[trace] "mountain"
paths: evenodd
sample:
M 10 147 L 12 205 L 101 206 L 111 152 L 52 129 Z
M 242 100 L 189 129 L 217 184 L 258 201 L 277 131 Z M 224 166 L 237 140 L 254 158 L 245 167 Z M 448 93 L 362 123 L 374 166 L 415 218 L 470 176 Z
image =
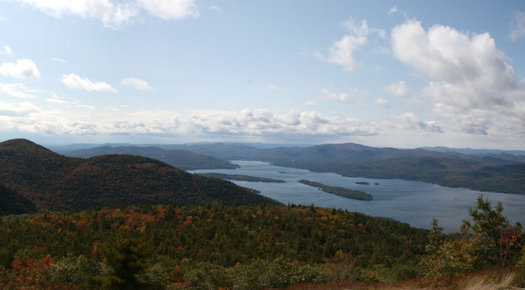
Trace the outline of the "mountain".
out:
M 235 169 L 237 166 L 227 161 L 207 156 L 200 154 L 196 154 L 190 151 L 184 150 L 172 150 L 151 146 L 144 147 L 138 146 L 102 146 L 92 148 L 80 149 L 69 152 L 64 152 L 65 156 L 87 158 L 100 155 L 115 154 L 127 154 L 141 156 L 159 160 L 173 166 L 184 170 L 207 169 Z
M 0 185 L 0 216 L 7 215 L 16 214 L 31 213 L 37 211 L 37 208 L 33 203 L 23 196 L 1 184 Z
M 146 204 L 242 204 L 277 203 L 272 200 L 254 193 L 248 189 L 239 187 L 228 181 L 193 175 L 162 162 L 144 157 L 128 155 L 106 155 L 85 159 L 62 156 L 30 141 L 23 139 L 16 139 L 0 143 L 0 179 L 9 187 L 15 190 L 41 208 L 53 210 L 83 209 L 87 208 L 114 205 Z
M 496 154 L 463 154 L 455 151 L 445 152 L 417 149 L 378 148 L 351 143 L 335 144 L 328 144 L 304 147 L 283 147 L 268 149 L 261 149 L 240 144 L 226 145 L 228 144 L 213 144 L 184 145 L 184 149 L 197 153 L 204 154 L 227 160 L 239 159 L 265 161 L 280 166 L 300 168 L 321 172 L 332 172 L 347 176 L 355 176 L 373 178 L 402 179 L 428 182 L 450 187 L 463 187 L 477 190 L 525 194 L 525 160 L 522 156 L 518 156 L 503 152 Z

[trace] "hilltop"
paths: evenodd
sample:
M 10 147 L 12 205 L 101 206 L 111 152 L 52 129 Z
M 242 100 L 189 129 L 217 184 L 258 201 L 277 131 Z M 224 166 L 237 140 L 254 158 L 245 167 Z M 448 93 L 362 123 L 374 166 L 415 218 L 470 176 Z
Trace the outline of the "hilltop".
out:
M 113 205 L 146 204 L 242 204 L 247 205 L 263 203 L 271 204 L 276 202 L 265 197 L 258 195 L 247 189 L 239 187 L 230 182 L 217 179 L 193 175 L 162 162 L 148 158 L 130 155 L 106 155 L 85 159 L 62 156 L 28 140 L 22 139 L 15 139 L 0 143 L 0 179 L 3 183 L 43 209 L 58 210 L 81 209 Z

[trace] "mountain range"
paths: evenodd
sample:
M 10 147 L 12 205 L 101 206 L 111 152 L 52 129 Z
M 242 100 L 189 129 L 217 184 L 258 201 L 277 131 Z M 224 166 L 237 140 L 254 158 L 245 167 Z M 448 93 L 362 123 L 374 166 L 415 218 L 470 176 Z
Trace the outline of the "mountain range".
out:
M 219 168 L 224 169 L 234 169 L 238 167 L 230 162 L 201 154 L 197 154 L 187 150 L 173 149 L 164 149 L 152 146 L 122 146 L 124 145 L 114 146 L 107 145 L 91 148 L 84 148 L 71 151 L 66 151 L 62 152 L 64 155 L 72 157 L 88 158 L 101 155 L 114 154 L 127 154 L 146 157 L 158 160 L 183 170 L 206 169 L 215 169 Z
M 265 203 L 272 204 L 276 202 L 230 182 L 218 179 L 194 175 L 160 161 L 144 157 L 123 154 L 119 155 L 104 155 L 86 159 L 63 156 L 25 139 L 15 139 L 0 143 L 0 182 L 42 209 L 55 210 L 72 210 L 106 206 L 138 204 L 238 204 L 247 205 Z
M 350 143 L 315 145 L 317 146 L 263 148 L 245 144 L 210 143 L 210 144 L 160 145 L 166 150 L 184 150 L 222 160 L 253 160 L 269 162 L 279 166 L 300 168 L 320 172 L 333 172 L 346 176 L 410 180 L 427 182 L 449 187 L 459 187 L 470 188 L 475 190 L 525 194 L 525 156 L 517 154 L 523 151 L 467 150 L 459 150 L 443 148 L 413 149 L 379 148 Z

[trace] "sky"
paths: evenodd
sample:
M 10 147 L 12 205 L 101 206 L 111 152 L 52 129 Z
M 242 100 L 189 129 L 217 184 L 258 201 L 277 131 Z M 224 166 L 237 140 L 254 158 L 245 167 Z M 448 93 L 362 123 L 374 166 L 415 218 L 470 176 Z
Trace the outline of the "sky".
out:
M 435 146 L 525 150 L 525 1 L 353 1 L 273 0 L 257 1 L 235 0 L 0 0 L 0 140 L 27 138 L 40 143 L 139 143 L 252 142 L 280 144 L 314 144 L 353 142 L 372 146 L 407 148 Z

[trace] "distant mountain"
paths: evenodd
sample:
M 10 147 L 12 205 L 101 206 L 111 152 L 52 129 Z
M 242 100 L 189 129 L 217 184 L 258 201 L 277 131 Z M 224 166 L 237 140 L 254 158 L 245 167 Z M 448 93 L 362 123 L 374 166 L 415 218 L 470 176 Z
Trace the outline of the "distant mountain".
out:
M 265 161 L 281 166 L 301 168 L 322 172 L 333 172 L 347 176 L 412 180 L 428 182 L 450 187 L 463 187 L 477 190 L 525 194 L 525 161 L 522 157 L 504 153 L 484 155 L 476 154 L 463 154 L 455 151 L 443 152 L 420 149 L 375 148 L 352 143 L 336 144 L 329 144 L 305 147 L 284 147 L 269 149 L 261 149 L 240 144 L 222 144 L 213 144 L 184 145 L 183 149 L 228 160 L 239 159 Z
M 64 152 L 65 156 L 87 158 L 101 155 L 114 154 L 128 154 L 146 157 L 162 161 L 173 166 L 184 170 L 207 169 L 233 169 L 238 167 L 230 162 L 212 157 L 194 153 L 186 150 L 177 150 L 163 149 L 158 147 L 150 146 L 145 147 L 139 146 L 102 146 L 92 148 L 80 149 L 69 152 Z
M 1 184 L 0 185 L 0 216 L 5 215 L 16 214 L 14 215 L 20 214 L 36 212 L 37 208 L 33 203 L 23 196 Z
M 452 148 L 440 146 L 436 147 L 422 147 L 421 149 L 432 151 L 443 152 L 455 152 L 464 154 L 479 155 L 494 155 L 505 154 L 517 156 L 525 156 L 525 150 L 507 150 L 485 149 L 462 148 Z
M 58 154 L 25 139 L 16 139 L 0 143 L 0 180 L 41 208 L 54 210 L 81 209 L 92 207 L 115 205 L 144 204 L 242 204 L 277 203 L 272 200 L 223 180 L 193 175 L 162 162 L 148 158 L 129 155 L 105 155 L 86 159 L 66 157 Z

